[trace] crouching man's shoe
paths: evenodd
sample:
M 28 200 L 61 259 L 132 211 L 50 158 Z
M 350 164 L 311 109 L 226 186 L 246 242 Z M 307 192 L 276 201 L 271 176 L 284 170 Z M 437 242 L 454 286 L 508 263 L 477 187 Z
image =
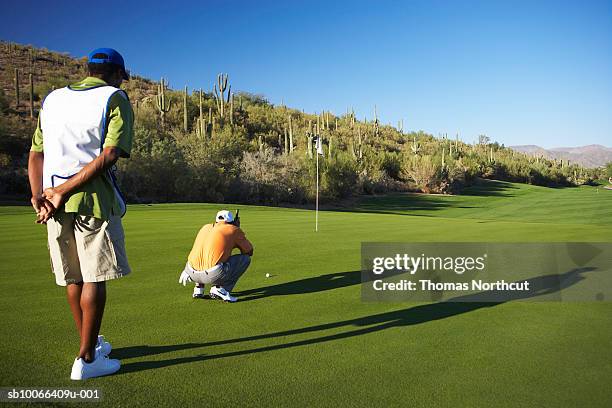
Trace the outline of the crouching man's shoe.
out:
M 90 378 L 103 376 L 112 374 L 116 372 L 120 369 L 120 361 L 116 359 L 110 359 L 106 356 L 101 355 L 97 355 L 94 361 L 87 363 L 81 358 L 77 357 L 74 362 L 72 369 L 71 376 L 71 380 L 84 380 Z
M 210 290 L 210 294 L 211 298 L 216 299 L 220 299 L 227 302 L 232 302 L 232 303 L 237 301 L 237 298 L 231 295 L 227 290 L 222 287 L 218 286 L 212 286 Z
M 204 285 L 200 285 L 194 287 L 192 298 L 197 299 L 204 299 L 205 297 L 205 289 Z

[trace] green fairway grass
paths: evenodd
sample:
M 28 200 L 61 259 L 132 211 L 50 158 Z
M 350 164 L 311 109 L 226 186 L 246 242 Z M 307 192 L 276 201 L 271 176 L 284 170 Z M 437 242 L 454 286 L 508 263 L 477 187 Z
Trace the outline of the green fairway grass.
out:
M 483 182 L 460 196 L 404 194 L 361 198 L 352 209 L 320 212 L 320 231 L 315 234 L 313 210 L 213 204 L 132 205 L 124 219 L 128 254 L 133 274 L 108 284 L 108 300 L 102 332 L 113 345 L 111 356 L 122 360 L 120 373 L 79 383 L 69 381 L 70 368 L 78 350 L 78 338 L 62 288 L 56 287 L 50 269 L 44 227 L 34 224 L 34 214 L 29 207 L 0 207 L 1 293 L 0 386 L 97 387 L 103 389 L 103 406 L 464 406 L 611 407 L 610 380 L 612 376 L 612 303 L 511 302 L 496 304 L 363 303 L 360 298 L 360 244 L 364 241 L 485 241 L 516 242 L 609 241 L 612 237 L 612 191 L 587 187 L 554 189 L 502 182 Z M 198 229 L 221 208 L 240 208 L 243 229 L 255 247 L 253 262 L 235 289 L 241 300 L 235 304 L 191 299 L 192 286 L 185 288 L 177 282 Z

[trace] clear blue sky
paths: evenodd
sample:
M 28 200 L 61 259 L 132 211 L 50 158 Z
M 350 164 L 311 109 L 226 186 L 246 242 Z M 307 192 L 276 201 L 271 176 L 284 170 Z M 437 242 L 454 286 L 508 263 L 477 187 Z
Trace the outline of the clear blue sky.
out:
M 481 132 L 506 145 L 537 144 L 547 147 L 571 146 L 595 143 L 612 146 L 612 1 L 356 1 L 344 2 L 322 1 L 182 2 L 176 1 L 122 2 L 6 1 L 2 3 L 1 39 L 33 44 L 83 57 L 92 47 L 113 47 L 122 52 L 131 71 L 150 78 L 168 77 L 172 87 L 211 88 L 217 72 L 228 72 L 234 89 L 263 94 L 271 101 L 314 112 L 324 109 L 340 113 L 353 106 L 358 116 L 372 118 L 375 103 L 382 121 L 395 123 L 403 117 L 406 129 L 460 135 L 464 140 L 473 141 Z M 89 9 L 81 4 L 98 4 Z

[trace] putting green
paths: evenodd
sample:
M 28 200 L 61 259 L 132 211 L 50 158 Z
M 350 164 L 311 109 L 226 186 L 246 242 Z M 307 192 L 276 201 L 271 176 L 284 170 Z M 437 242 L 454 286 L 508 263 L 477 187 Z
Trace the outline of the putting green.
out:
M 0 386 L 84 386 L 103 389 L 103 406 L 223 406 L 227 405 L 320 406 L 338 405 L 357 406 L 611 406 L 609 380 L 612 376 L 612 303 L 522 302 L 498 304 L 383 304 L 361 303 L 359 281 L 361 241 L 609 241 L 612 236 L 612 192 L 590 187 L 555 189 L 488 181 L 460 196 L 396 195 L 364 198 L 351 210 L 321 212 L 319 233 L 314 233 L 314 211 L 240 205 L 243 227 L 255 246 L 254 262 L 235 289 L 242 301 L 233 304 L 191 299 L 191 290 L 176 283 L 198 228 L 224 206 L 216 204 L 133 205 L 124 219 L 130 263 L 134 271 L 129 277 L 111 282 L 102 333 L 114 344 L 111 356 L 123 360 L 119 374 L 75 384 L 69 380 L 70 367 L 79 343 L 62 289 L 54 285 L 45 243 L 45 229 L 33 223 L 34 216 L 28 207 L 0 207 L 1 293 Z

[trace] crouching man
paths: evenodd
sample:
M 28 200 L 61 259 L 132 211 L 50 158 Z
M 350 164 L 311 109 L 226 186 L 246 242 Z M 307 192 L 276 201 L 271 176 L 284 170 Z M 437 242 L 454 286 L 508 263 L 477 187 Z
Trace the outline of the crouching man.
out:
M 237 298 L 230 294 L 239 279 L 249 266 L 253 252 L 253 246 L 240 228 L 240 220 L 237 213 L 235 218 L 231 211 L 223 210 L 217 213 L 215 223 L 203 226 L 196 237 L 193 247 L 188 257 L 188 261 L 179 279 L 179 283 L 185 285 L 191 281 L 196 282 L 192 298 L 204 298 L 205 284 L 210 284 L 210 298 L 219 299 L 229 302 L 236 302 Z M 232 255 L 232 250 L 238 248 L 241 253 Z

